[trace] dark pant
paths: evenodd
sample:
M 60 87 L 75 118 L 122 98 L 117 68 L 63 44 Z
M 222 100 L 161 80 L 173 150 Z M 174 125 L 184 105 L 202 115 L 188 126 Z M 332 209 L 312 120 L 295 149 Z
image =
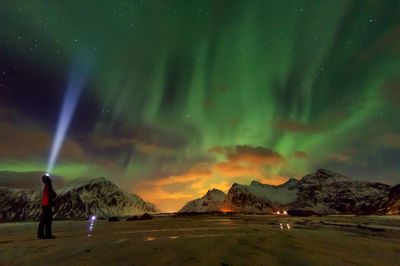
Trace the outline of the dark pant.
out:
M 52 215 L 52 210 L 51 206 L 42 206 L 42 213 L 40 217 L 40 221 L 38 231 L 38 237 L 43 237 L 45 236 L 48 237 L 52 235 L 51 231 Z M 45 230 L 46 234 L 44 236 L 44 228 L 45 226 Z

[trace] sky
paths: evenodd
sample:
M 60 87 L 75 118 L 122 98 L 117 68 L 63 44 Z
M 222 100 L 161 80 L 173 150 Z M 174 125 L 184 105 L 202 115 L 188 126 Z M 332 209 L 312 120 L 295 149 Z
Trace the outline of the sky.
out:
M 68 87 L 74 87 L 74 74 L 82 80 L 81 92 L 74 108 L 70 108 L 72 118 L 51 175 L 57 179 L 56 187 L 81 178 L 107 177 L 125 190 L 156 204 L 160 211 L 176 211 L 188 201 L 200 197 L 213 187 L 227 192 L 233 183 L 249 184 L 253 179 L 266 184 L 281 184 L 291 177 L 299 178 L 320 168 L 327 168 L 358 180 L 398 184 L 400 178 L 400 1 L 369 1 L 331 0 L 312 1 L 164 0 L 114 1 L 14 1 L 0 1 L 0 185 L 19 187 L 40 186 L 41 173 L 46 171 L 53 142 Z

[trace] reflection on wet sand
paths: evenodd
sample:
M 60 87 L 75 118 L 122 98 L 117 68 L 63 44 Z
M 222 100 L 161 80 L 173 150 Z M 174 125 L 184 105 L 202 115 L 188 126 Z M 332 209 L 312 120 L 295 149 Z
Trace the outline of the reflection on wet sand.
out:
M 224 230 L 239 229 L 236 227 L 204 227 L 200 228 L 180 228 L 162 229 L 158 229 L 140 230 L 128 231 L 114 232 L 117 233 L 121 234 L 134 233 L 146 233 L 157 232 L 176 231 L 193 231 L 212 230 Z
M 205 221 L 209 222 L 221 224 L 237 224 L 237 221 L 234 219 L 224 218 L 220 218 L 218 219 L 208 219 Z
M 182 237 L 180 236 L 169 236 L 164 238 L 171 239 L 180 239 L 197 238 L 215 237 L 223 237 L 227 235 L 225 234 L 198 234 L 196 235 L 187 235 Z M 163 239 L 162 237 L 160 238 L 152 237 L 148 237 L 144 240 L 149 241 L 156 240 L 156 239 L 160 240 Z
M 285 225 L 281 223 L 280 224 L 280 229 L 283 230 L 285 228 L 289 230 L 291 229 L 291 225 L 287 223 L 286 225 Z
M 68 263 L 74 265 L 114 265 L 119 262 L 131 265 L 296 265 L 399 265 L 400 237 L 400 219 L 396 217 L 338 216 L 291 217 L 291 216 L 232 215 L 221 218 L 219 216 L 171 217 L 160 217 L 145 221 L 121 221 L 117 223 L 110 223 L 106 221 L 95 221 L 97 227 L 88 232 L 88 221 L 55 221 L 54 226 L 58 236 L 54 245 L 48 241 L 36 240 L 35 234 L 37 223 L 20 223 L 0 224 L 0 265 L 30 265 L 55 264 L 68 258 Z M 221 224 L 226 222 L 235 224 Z

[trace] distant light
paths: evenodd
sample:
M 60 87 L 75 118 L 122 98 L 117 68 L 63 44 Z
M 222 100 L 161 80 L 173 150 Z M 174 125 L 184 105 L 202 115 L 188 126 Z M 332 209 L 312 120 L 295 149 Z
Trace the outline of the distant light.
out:
M 90 219 L 89 232 L 91 232 L 93 230 L 94 226 L 94 220 L 97 218 L 94 216 L 93 215 Z M 90 233 L 88 236 L 90 237 Z
M 280 211 L 277 211 L 276 214 L 280 215 L 281 214 Z
M 49 177 L 50 176 L 49 173 L 44 173 L 46 174 L 44 175 Z
M 287 229 L 291 229 L 290 224 L 286 224 L 287 228 Z
M 287 215 L 288 214 L 286 210 L 283 211 L 284 215 Z
M 280 225 L 280 229 L 283 230 L 283 226 L 281 222 Z

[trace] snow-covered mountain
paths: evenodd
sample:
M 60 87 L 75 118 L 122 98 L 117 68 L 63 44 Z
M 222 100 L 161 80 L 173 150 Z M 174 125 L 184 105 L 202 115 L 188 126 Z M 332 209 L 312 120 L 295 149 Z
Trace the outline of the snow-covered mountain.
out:
M 249 185 L 233 184 L 220 207 L 215 209 L 209 209 L 205 212 L 223 210 L 245 213 L 273 213 L 284 210 L 296 210 L 309 211 L 321 214 L 392 214 L 399 213 L 400 205 L 400 188 L 396 190 L 390 186 L 385 184 L 368 182 L 354 181 L 343 175 L 324 169 L 320 169 L 313 173 L 305 176 L 299 180 L 291 178 L 285 183 L 277 186 L 267 185 L 254 181 Z M 185 211 L 190 212 L 190 208 Z
M 243 185 L 234 183 L 230 189 L 222 205 L 222 209 L 236 212 L 255 213 L 272 213 L 275 209 L 280 209 L 295 201 L 299 189 L 298 186 L 298 180 L 291 178 L 285 183 L 277 186 L 264 184 L 254 181 L 249 185 Z
M 4 187 L 0 187 L 0 220 L 24 220 L 28 218 L 39 217 L 41 210 L 41 192 L 33 190 L 14 189 Z
M 313 173 L 304 177 L 298 182 L 299 190 L 296 200 L 288 207 L 295 209 L 309 210 L 317 213 L 328 214 L 365 214 L 382 212 L 385 203 L 388 199 L 389 193 L 391 186 L 385 184 L 368 182 L 354 181 L 345 176 L 324 169 L 320 169 Z
M 190 201 L 184 205 L 186 206 L 179 210 L 179 213 L 189 213 L 194 212 L 198 213 L 207 212 L 211 212 L 215 210 L 219 210 L 225 198 L 226 194 L 223 192 L 217 189 L 212 189 L 207 192 L 206 195 L 201 198 Z
M 386 207 L 387 211 L 387 214 L 396 215 L 400 215 L 400 184 L 395 186 L 390 190 L 389 197 L 389 199 L 385 207 Z
M 156 210 L 153 204 L 146 202 L 136 195 L 125 192 L 113 183 L 105 178 L 97 178 L 90 180 L 77 183 L 61 190 L 56 191 L 57 196 L 54 202 L 54 218 L 67 219 L 73 219 L 86 218 L 92 215 L 104 217 L 119 216 L 127 216 L 148 213 L 155 213 Z M 0 206 L 0 220 L 15 220 L 34 219 L 38 218 L 41 212 L 41 191 L 30 191 L 18 189 L 0 188 L 0 197 L 2 203 Z

